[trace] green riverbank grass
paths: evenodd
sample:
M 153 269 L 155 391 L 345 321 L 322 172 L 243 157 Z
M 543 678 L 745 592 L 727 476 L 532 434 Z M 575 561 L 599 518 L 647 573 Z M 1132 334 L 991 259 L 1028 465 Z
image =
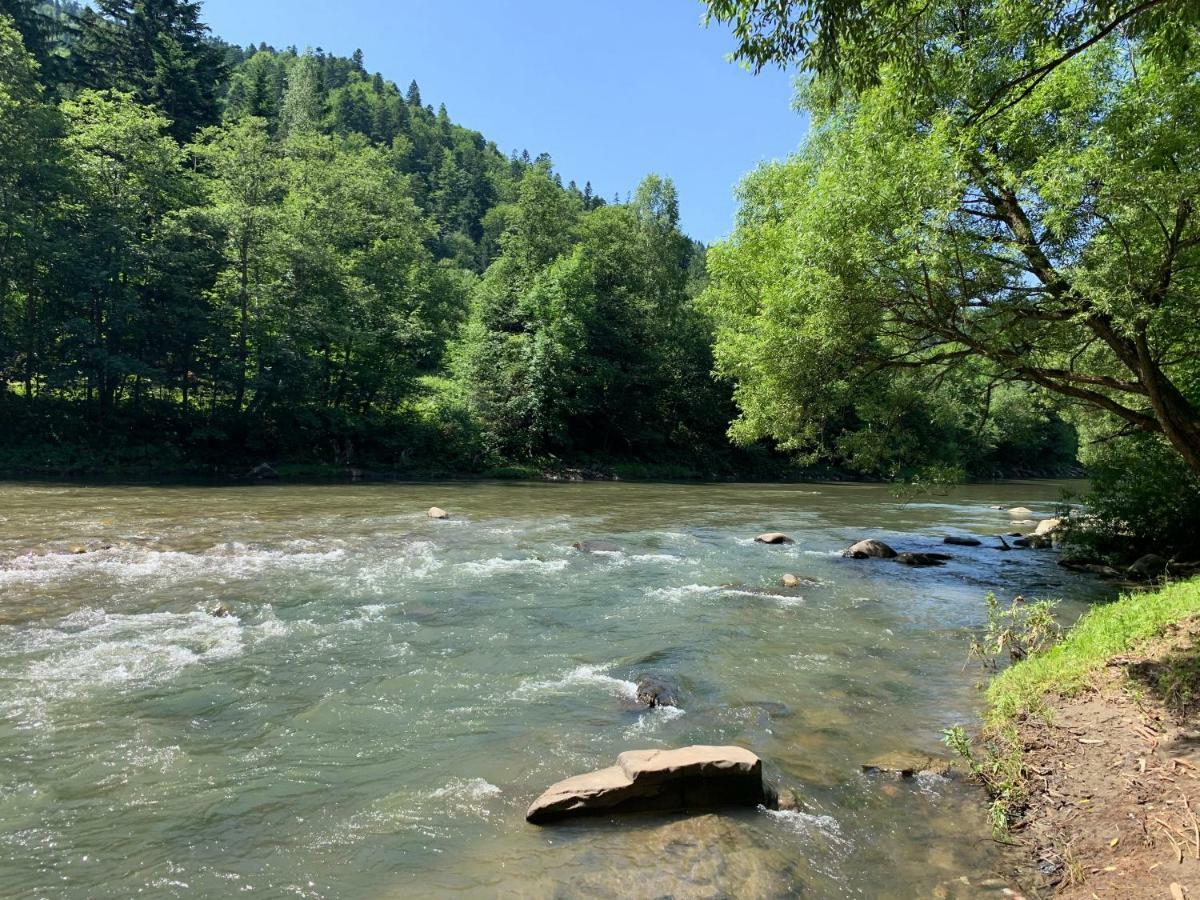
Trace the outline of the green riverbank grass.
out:
M 1169 584 L 1153 591 L 1125 594 L 1115 602 L 1094 608 L 1079 619 L 1062 641 L 1046 651 L 1019 662 L 997 676 L 988 687 L 986 723 L 989 729 L 1003 728 L 1021 714 L 1042 712 L 1044 695 L 1051 694 L 1070 696 L 1091 685 L 1094 674 L 1104 668 L 1109 659 L 1132 649 L 1140 641 L 1157 635 L 1167 626 L 1200 613 L 1200 577 L 1188 581 Z
M 1068 697 L 1090 687 L 1111 658 L 1134 649 L 1141 642 L 1159 634 L 1170 625 L 1200 614 L 1200 578 L 1169 584 L 1153 591 L 1125 594 L 1115 602 L 1094 608 L 1080 618 L 1060 642 L 1011 666 L 993 679 L 987 690 L 987 707 L 979 743 L 975 744 L 961 726 L 947 730 L 944 742 L 965 761 L 973 775 L 982 783 L 991 798 L 988 817 L 997 840 L 1007 840 L 1009 825 L 1024 807 L 1029 793 L 1017 720 L 1024 714 L 1052 716 L 1044 698 L 1053 695 Z

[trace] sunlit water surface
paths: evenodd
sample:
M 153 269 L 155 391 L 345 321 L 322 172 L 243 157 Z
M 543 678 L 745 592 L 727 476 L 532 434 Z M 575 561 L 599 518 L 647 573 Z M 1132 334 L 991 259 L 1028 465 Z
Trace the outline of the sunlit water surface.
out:
M 902 549 L 940 549 L 944 533 L 1010 531 L 1009 516 L 992 505 L 1026 505 L 1048 516 L 1068 484 L 1026 483 L 961 488 L 951 495 L 901 503 L 887 487 L 864 485 L 473 485 L 166 487 L 0 485 L 0 897 L 275 896 L 378 898 L 456 894 L 482 896 L 924 897 L 964 876 L 976 884 L 999 864 L 974 789 L 951 781 L 883 782 L 860 774 L 860 762 L 882 751 L 937 748 L 941 729 L 978 715 L 978 671 L 963 669 L 968 633 L 982 624 L 985 592 L 1064 597 L 1069 618 L 1098 587 L 1057 567 L 1050 552 L 958 548 L 945 568 L 911 570 L 892 562 L 844 560 L 838 553 L 852 541 L 871 535 Z M 541 789 L 562 777 L 609 764 L 624 748 L 739 743 L 761 755 L 771 778 L 798 791 L 805 813 L 745 811 L 698 819 L 588 820 L 550 829 L 528 826 L 523 811 Z M 647 672 L 672 680 L 683 694 L 681 709 L 643 710 L 633 703 L 633 680 Z M 797 543 L 771 548 L 752 542 L 762 530 L 785 530 Z M 590 539 L 612 541 L 618 553 L 582 555 L 570 543 Z M 786 571 L 808 580 L 798 591 L 776 587 Z M 432 503 L 453 511 L 446 523 L 426 519 Z M 223 601 L 236 615 L 215 619 L 208 611 Z

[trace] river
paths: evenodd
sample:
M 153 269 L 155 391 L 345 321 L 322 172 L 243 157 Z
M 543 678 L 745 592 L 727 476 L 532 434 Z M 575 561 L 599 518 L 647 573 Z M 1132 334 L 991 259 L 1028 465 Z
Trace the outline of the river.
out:
M 985 593 L 1063 598 L 1066 620 L 1101 593 L 1094 583 L 1058 568 L 1050 551 L 941 547 L 942 534 L 1010 531 L 1005 504 L 1049 515 L 1069 483 L 1028 482 L 970 486 L 904 503 L 883 485 L 693 485 L 472 483 L 397 485 L 188 487 L 0 484 L 0 897 L 226 897 L 389 898 L 415 896 L 924 897 L 964 876 L 976 884 L 1000 863 L 974 788 L 934 777 L 898 783 L 864 776 L 859 763 L 885 750 L 938 750 L 941 729 L 978 715 L 980 672 L 964 666 L 969 630 L 983 624 Z M 622 749 L 740 743 L 762 756 L 769 776 L 802 796 L 805 812 L 742 811 L 698 819 L 585 820 L 544 829 L 525 824 L 523 811 L 540 790 L 562 777 L 610 764 Z M 899 549 L 949 549 L 956 557 L 943 568 L 909 569 L 890 561 L 841 559 L 840 550 L 864 536 L 883 539 Z M 640 709 L 632 700 L 632 681 L 649 672 L 672 680 L 683 694 L 679 709 Z M 773 548 L 752 541 L 767 529 L 787 532 L 797 543 Z M 580 554 L 571 543 L 610 540 L 620 552 Z M 785 571 L 805 579 L 799 590 L 777 587 Z M 434 503 L 453 513 L 444 523 L 424 515 Z M 222 602 L 234 615 L 209 615 Z

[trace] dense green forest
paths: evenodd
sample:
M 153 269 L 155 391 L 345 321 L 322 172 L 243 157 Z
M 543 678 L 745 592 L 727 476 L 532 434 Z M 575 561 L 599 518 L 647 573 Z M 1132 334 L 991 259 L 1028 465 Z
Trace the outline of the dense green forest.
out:
M 796 464 L 891 478 L 935 467 L 976 475 L 1061 471 L 1076 460 L 1075 432 L 1058 400 L 1035 386 L 993 383 L 985 366 L 931 390 L 900 382 L 854 391 L 832 378 L 817 425 L 794 433 L 754 427 L 747 382 L 726 354 L 715 376 L 720 304 L 705 301 L 706 249 L 679 231 L 679 199 L 670 179 L 651 174 L 632 194 L 605 201 L 589 185 L 563 184 L 548 156 L 506 152 L 427 102 L 415 81 L 405 89 L 366 68 L 361 52 L 346 59 L 315 50 L 228 46 L 207 32 L 198 3 L 176 0 L 102 0 L 90 6 L 0 0 L 0 360 L 3 468 L 8 472 L 67 474 L 132 471 L 237 473 L 259 462 L 345 466 L 413 474 L 543 471 L 569 467 L 638 474 L 714 476 L 797 474 Z M 785 335 L 771 352 L 781 364 L 806 351 Z M 728 440 L 736 387 L 746 417 Z

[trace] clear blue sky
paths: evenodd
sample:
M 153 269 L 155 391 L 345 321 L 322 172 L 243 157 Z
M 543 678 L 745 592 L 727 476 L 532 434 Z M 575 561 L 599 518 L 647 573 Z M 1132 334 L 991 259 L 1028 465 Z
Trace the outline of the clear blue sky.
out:
M 732 192 L 740 178 L 760 161 L 783 157 L 800 145 L 808 125 L 791 107 L 791 76 L 773 69 L 755 77 L 726 59 L 734 40 L 724 28 L 700 26 L 703 8 L 697 0 L 270 0 L 204 0 L 204 18 L 218 36 L 237 44 L 264 41 L 277 47 L 318 47 L 341 56 L 362 48 L 368 68 L 405 87 L 415 77 L 426 103 L 445 103 L 454 121 L 483 133 L 506 153 L 514 149 L 550 153 L 564 180 L 590 181 L 601 196 L 626 195 L 649 171 L 671 176 L 679 188 L 684 230 L 707 243 L 730 232 L 736 206 Z

